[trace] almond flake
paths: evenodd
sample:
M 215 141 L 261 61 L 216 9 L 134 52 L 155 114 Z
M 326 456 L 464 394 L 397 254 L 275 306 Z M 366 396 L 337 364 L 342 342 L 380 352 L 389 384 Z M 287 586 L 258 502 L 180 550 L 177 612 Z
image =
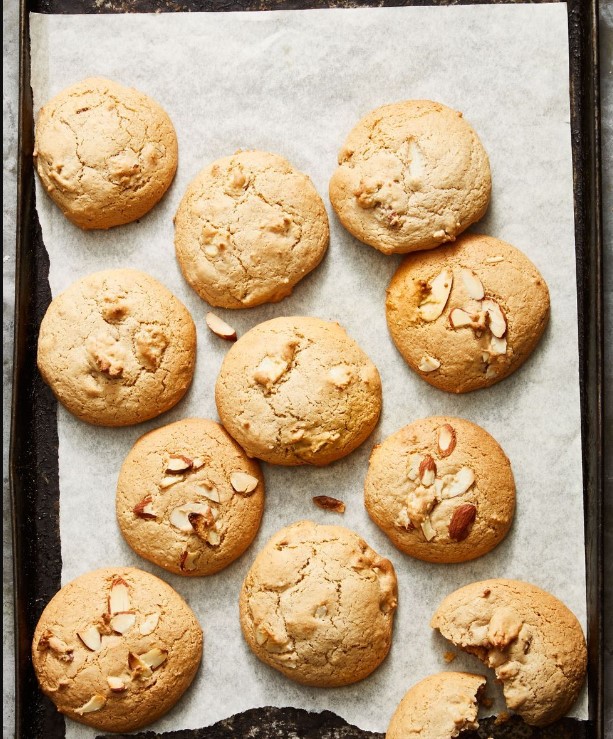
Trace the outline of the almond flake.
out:
M 233 471 L 230 476 L 230 481 L 234 490 L 240 494 L 247 495 L 251 494 L 256 488 L 259 482 L 257 478 L 251 475 L 241 471 Z
M 104 707 L 106 703 L 106 698 L 102 695 L 96 693 L 93 697 L 82 706 L 78 708 L 74 709 L 74 712 L 82 716 L 82 715 L 100 710 Z
M 419 473 L 419 469 L 421 461 L 421 456 L 416 453 L 412 453 L 409 458 L 409 461 L 407 475 L 410 481 L 415 481 L 418 477 Z
M 181 455 L 171 455 L 166 466 L 165 472 L 173 474 L 179 473 L 183 473 L 193 468 L 193 461 L 188 457 Z
M 101 635 L 98 629 L 94 626 L 90 626 L 90 627 L 81 632 L 77 632 L 77 636 L 90 651 L 98 651 L 101 646 Z
M 209 545 L 214 546 L 218 546 L 221 542 L 221 538 L 219 534 L 216 530 L 212 529 L 208 531 L 208 536 L 207 540 Z
M 439 428 L 437 434 L 437 442 L 439 454 L 442 457 L 447 457 L 453 452 L 456 446 L 456 433 L 452 426 L 448 424 L 445 424 Z
M 426 321 L 430 322 L 436 320 L 443 312 L 447 303 L 453 282 L 453 273 L 449 270 L 444 270 L 433 279 L 429 286 L 429 291 L 419 304 L 418 309 L 420 316 Z
M 489 351 L 492 356 L 497 356 L 506 354 L 507 348 L 507 342 L 506 337 L 499 338 L 493 335 L 490 340 Z
M 182 481 L 183 478 L 179 476 L 165 476 L 159 484 L 160 488 L 164 489 L 168 488 L 177 483 Z
M 408 515 L 406 508 L 402 508 L 396 519 L 396 525 L 408 531 L 410 531 L 415 528 Z
M 483 300 L 482 307 L 486 311 L 489 319 L 489 327 L 492 334 L 496 337 L 501 338 L 506 333 L 507 325 L 505 317 L 498 303 L 491 299 Z
M 189 520 L 189 514 L 194 513 L 209 514 L 211 510 L 209 504 L 195 502 L 191 502 L 182 505 L 174 509 L 169 516 L 169 523 L 178 530 L 185 533 L 194 533 L 194 529 Z
M 203 459 L 199 458 L 195 458 L 192 463 L 192 468 L 193 470 L 197 470 L 204 466 L 205 463 Z
M 468 269 L 462 269 L 460 275 L 461 273 L 462 280 L 469 296 L 476 300 L 482 300 L 484 297 L 484 289 L 480 280 L 474 272 Z
M 452 498 L 466 493 L 475 482 L 474 472 L 469 467 L 463 467 L 453 476 L 451 481 L 444 489 L 444 498 Z
M 133 513 L 137 516 L 141 518 L 148 519 L 153 519 L 158 518 L 153 508 L 152 503 L 152 496 L 147 494 L 133 509 Z
M 485 262 L 490 263 L 498 263 L 504 261 L 504 257 L 500 256 L 494 256 L 490 257 L 486 257 Z
M 130 630 L 134 625 L 136 621 L 136 614 L 128 612 L 126 613 L 119 613 L 112 617 L 110 623 L 112 630 L 120 634 L 123 634 Z
M 451 311 L 449 316 L 449 320 L 451 325 L 454 329 L 465 327 L 473 327 L 473 319 L 471 315 L 464 310 L 460 308 L 456 308 Z
M 122 678 L 114 676 L 107 676 L 107 682 L 111 691 L 116 692 L 122 692 L 126 690 L 126 686 L 124 681 Z
M 208 327 L 214 334 L 223 339 L 229 341 L 237 341 L 237 334 L 234 328 L 232 327 L 212 312 L 208 312 L 205 319 Z
M 73 652 L 73 648 L 69 647 L 63 640 L 56 636 L 49 630 L 45 630 L 40 639 L 37 648 L 39 650 L 51 649 L 61 661 L 72 662 L 74 658 Z
M 439 368 L 441 364 L 439 360 L 427 354 L 422 357 L 418 366 L 419 370 L 425 373 L 431 372 Z
M 425 538 L 428 542 L 435 538 L 436 532 L 432 526 L 429 516 L 421 524 L 421 529 L 423 534 Z
M 145 679 L 151 677 L 152 673 L 152 669 L 144 662 L 140 658 L 139 656 L 132 652 L 130 652 L 128 656 L 128 663 L 133 675 L 134 679 Z
M 199 552 L 191 552 L 188 550 L 184 550 L 181 556 L 180 561 L 180 569 L 184 571 L 192 571 L 196 569 L 197 565 L 197 560 L 200 554 Z
M 491 366 L 488 366 L 486 370 L 485 375 L 486 379 L 492 379 L 498 376 L 498 371 Z
M 152 633 L 156 628 L 159 622 L 160 614 L 156 612 L 146 616 L 139 629 L 140 634 L 144 635 L 148 635 Z
M 108 602 L 108 610 L 111 615 L 122 612 L 126 612 L 130 610 L 130 602 L 129 591 L 127 582 L 120 577 L 116 577 L 112 582 Z
M 140 660 L 149 667 L 154 670 L 166 661 L 168 654 L 167 650 L 162 650 L 158 648 L 154 648 L 143 654 L 139 655 Z

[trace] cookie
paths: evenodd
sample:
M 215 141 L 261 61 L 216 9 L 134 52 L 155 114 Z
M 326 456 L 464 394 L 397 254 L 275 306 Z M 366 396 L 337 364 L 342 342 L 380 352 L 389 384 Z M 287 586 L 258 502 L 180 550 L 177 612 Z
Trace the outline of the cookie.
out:
M 220 159 L 207 166 L 191 183 L 179 206 L 175 219 L 175 244 L 177 257 L 185 278 L 194 290 L 211 305 L 234 309 L 252 307 L 268 302 L 277 302 L 289 295 L 297 283 L 320 263 L 328 246 L 329 226 L 325 208 L 309 177 L 295 170 L 288 161 L 277 155 L 260 151 L 240 151 L 231 156 Z
M 184 395 L 192 381 L 196 354 L 196 331 L 192 318 L 183 304 L 163 285 L 145 273 L 127 268 L 94 273 L 75 282 L 51 302 L 42 321 L 38 341 L 38 366 L 42 376 L 62 404 L 77 417 L 92 424 L 107 426 L 125 426 L 150 419 L 173 407 Z
M 290 679 L 305 685 L 320 687 L 336 687 L 357 682 L 373 672 L 385 658 L 390 648 L 394 614 L 397 604 L 397 583 L 394 569 L 390 561 L 381 557 L 354 532 L 339 526 L 320 525 L 307 521 L 300 521 L 277 532 L 258 555 L 244 581 L 240 596 L 240 618 L 243 634 L 249 646 L 258 658 Z
M 500 446 L 484 429 L 464 419 L 447 417 L 431 417 L 413 422 L 390 436 L 372 450 L 365 486 L 365 506 L 371 518 L 384 532 L 398 549 L 418 559 L 438 563 L 460 562 L 477 558 L 492 550 L 506 535 L 511 525 L 515 506 L 515 484 L 509 460 Z
M 366 355 L 338 324 L 307 317 L 279 317 L 258 325 L 241 337 L 226 354 L 216 383 L 215 394 L 219 415 L 224 426 L 249 455 L 278 465 L 325 465 L 349 454 L 367 438 L 376 425 L 381 409 L 381 383 L 378 371 Z
M 36 123 L 34 157 L 37 170 L 44 188 L 66 217 L 81 229 L 105 229 L 138 220 L 155 206 L 171 184 L 177 167 L 178 155 L 177 139 L 171 120 L 161 106 L 145 94 L 107 79 L 95 77 L 86 79 L 62 91 L 41 108 Z
M 33 666 L 41 688 L 63 715 L 102 731 L 128 732 L 152 723 L 172 708 L 192 682 L 201 660 L 203 638 L 202 631 L 191 609 L 171 587 L 156 577 L 135 568 L 118 567 L 101 569 L 84 574 L 63 587 L 46 606 L 35 629 L 32 646 Z
M 219 424 L 207 419 L 192 418 L 182 420 L 154 430 L 141 437 L 132 448 L 122 466 L 117 484 L 116 511 L 121 532 L 130 546 L 141 556 L 171 572 L 182 575 L 209 575 L 220 571 L 236 559 L 249 547 L 259 528 L 264 505 L 264 479 L 257 462 L 248 459 L 244 452 Z
M 349 134 L 339 154 L 338 167 L 331 179 L 329 189 L 331 203 L 343 226 L 356 238 L 386 254 L 410 252 L 432 248 L 451 240 L 485 215 L 490 197 L 491 181 L 488 157 L 477 135 L 461 114 L 439 103 L 425 100 L 409 100 L 380 107 L 363 117 Z
M 486 684 L 485 677 L 466 673 L 452 672 L 442 672 L 428 677 L 416 684 L 406 693 L 391 719 L 386 735 L 386 739 L 406 739 L 413 736 L 423 739 L 451 739 L 458 736 L 460 732 L 478 729 L 478 699 Z
M 516 580 L 493 579 L 470 584 L 452 593 L 444 599 L 431 620 L 431 626 L 456 645 L 477 656 L 489 667 L 493 667 L 502 687 L 507 706 L 521 716 L 527 724 L 539 726 L 548 725 L 566 714 L 578 697 L 586 673 L 586 645 L 581 627 L 573 613 L 555 597 L 533 585 Z
M 539 271 L 522 252 L 501 240 L 484 235 L 466 234 L 456 242 L 433 251 L 407 256 L 394 275 L 387 290 L 386 312 L 389 330 L 398 350 L 412 369 L 433 386 L 451 392 L 462 393 L 489 386 L 505 378 L 521 366 L 535 348 L 548 323 L 550 308 L 548 288 Z

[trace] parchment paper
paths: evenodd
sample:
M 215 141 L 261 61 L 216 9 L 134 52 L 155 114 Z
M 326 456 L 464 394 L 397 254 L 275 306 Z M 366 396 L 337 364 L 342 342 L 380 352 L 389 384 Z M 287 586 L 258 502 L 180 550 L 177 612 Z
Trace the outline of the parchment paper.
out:
M 190 393 L 174 410 L 148 424 L 122 429 L 96 428 L 76 420 L 60 407 L 59 420 L 63 583 L 92 568 L 130 563 L 163 577 L 187 599 L 205 629 L 205 657 L 196 681 L 177 707 L 152 727 L 159 731 L 203 726 L 250 707 L 273 705 L 332 710 L 364 729 L 383 731 L 407 687 L 431 673 L 446 669 L 486 670 L 476 658 L 461 655 L 449 666 L 442 658 L 449 645 L 430 631 L 429 619 L 444 595 L 464 584 L 491 576 L 530 580 L 561 598 L 585 625 L 585 589 L 573 203 L 569 115 L 567 18 L 564 4 L 200 14 L 32 16 L 32 78 L 36 108 L 63 88 L 89 75 L 105 75 L 152 95 L 167 109 L 177 129 L 181 160 L 176 180 L 162 203 L 140 222 L 105 232 L 84 233 L 71 225 L 37 185 L 37 206 L 51 263 L 50 280 L 54 296 L 82 275 L 105 268 L 132 267 L 151 272 L 187 304 L 198 326 L 197 373 Z M 217 311 L 242 333 L 272 316 L 302 314 L 338 320 L 376 362 L 383 379 L 384 412 L 376 432 L 355 454 L 324 469 L 265 467 L 268 501 L 262 528 L 253 546 L 238 562 L 216 576 L 196 580 L 172 576 L 136 556 L 123 541 L 115 521 L 114 498 L 118 469 L 131 446 L 143 432 L 189 415 L 217 418 L 213 394 L 215 378 L 228 345 L 209 333 L 203 321 L 208 307 L 183 281 L 174 256 L 172 216 L 189 181 L 204 165 L 241 147 L 277 151 L 310 176 L 327 204 L 327 185 L 345 135 L 362 115 L 381 104 L 409 98 L 430 98 L 461 110 L 478 132 L 491 158 L 493 198 L 487 217 L 473 229 L 508 240 L 526 253 L 541 270 L 551 290 L 552 322 L 531 360 L 509 379 L 489 389 L 458 397 L 433 389 L 408 369 L 387 335 L 384 291 L 399 262 L 359 243 L 344 231 L 330 209 L 331 245 L 323 264 L 282 303 L 245 311 Z M 258 661 L 243 643 L 239 626 L 237 600 L 240 584 L 257 551 L 277 528 L 304 517 L 354 528 L 379 552 L 393 560 L 399 579 L 399 602 L 392 653 L 369 679 L 342 689 L 311 689 L 294 684 Z M 517 485 L 517 516 L 510 535 L 494 552 L 474 562 L 458 565 L 429 565 L 399 553 L 369 519 L 362 503 L 363 482 L 371 446 L 413 419 L 435 414 L 461 415 L 482 425 L 499 441 L 511 459 Z M 310 498 L 325 493 L 344 499 L 348 510 L 342 518 L 316 509 Z M 92 737 L 93 731 L 68 721 L 67 737 Z M 586 718 L 585 693 L 571 714 Z

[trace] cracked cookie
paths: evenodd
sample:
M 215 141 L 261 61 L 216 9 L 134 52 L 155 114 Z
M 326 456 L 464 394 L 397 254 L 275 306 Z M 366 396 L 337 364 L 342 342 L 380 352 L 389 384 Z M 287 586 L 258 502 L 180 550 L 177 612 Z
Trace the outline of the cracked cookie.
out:
M 201 660 L 203 636 L 195 615 L 178 593 L 157 577 L 135 568 L 118 567 L 96 570 L 80 576 L 63 587 L 46 606 L 35 629 L 32 646 L 33 666 L 41 688 L 62 714 L 102 731 L 126 732 L 140 728 L 155 721 L 172 708 L 193 680 Z
M 462 393 L 490 386 L 508 376 L 524 363 L 538 343 L 549 320 L 550 307 L 548 286 L 534 264 L 518 249 L 498 239 L 483 235 L 466 234 L 452 245 L 406 257 L 392 278 L 387 291 L 386 311 L 388 327 L 395 345 L 410 367 L 432 386 L 451 392 Z
M 486 680 L 483 676 L 456 672 L 443 672 L 427 677 L 412 687 L 405 695 L 393 715 L 386 734 L 386 739 L 406 739 L 411 736 L 417 736 L 421 739 L 451 739 L 460 736 L 461 732 L 478 729 L 478 700 L 486 685 Z
M 137 220 L 155 206 L 171 184 L 177 167 L 178 155 L 177 139 L 172 122 L 160 105 L 143 93 L 103 78 L 89 78 L 62 91 L 40 109 L 36 123 L 34 156 L 37 170 L 44 188 L 67 218 L 82 229 L 105 229 Z
M 585 639 L 580 625 L 573 613 L 554 596 L 531 584 L 514 580 L 492 579 L 471 584 L 453 592 L 444 599 L 431 620 L 431 626 L 453 643 L 482 660 L 489 667 L 494 668 L 496 676 L 501 683 L 507 706 L 521 716 L 528 725 L 545 726 L 565 715 L 577 699 L 585 677 L 587 657 Z
M 183 304 L 157 280 L 143 272 L 127 269 L 118 269 L 94 273 L 75 282 L 51 302 L 42 321 L 38 341 L 38 366 L 42 376 L 62 404 L 77 417 L 92 424 L 107 426 L 125 426 L 150 419 L 173 407 L 184 395 L 192 381 L 196 352 L 196 331 L 192 318 Z
M 381 381 L 376 367 L 339 324 L 308 317 L 279 317 L 257 325 L 240 338 L 226 354 L 216 383 L 215 394 L 219 415 L 224 426 L 249 455 L 274 464 L 287 465 L 325 465 L 349 454 L 369 436 L 378 421 L 381 408 Z
M 330 200 L 343 226 L 359 240 L 387 254 L 402 253 L 434 248 L 442 243 L 450 241 L 485 214 L 490 197 L 491 181 L 488 157 L 476 133 L 458 112 L 438 103 L 425 100 L 409 100 L 379 107 L 362 118 L 349 134 L 339 154 L 338 167 L 331 179 L 329 188 Z
M 116 510 L 120 529 L 127 542 L 139 555 L 176 574 L 197 576 L 217 573 L 238 558 L 250 545 L 258 531 L 264 505 L 264 479 L 257 462 L 248 459 L 244 452 L 219 424 L 207 419 L 192 418 L 179 421 L 151 431 L 140 438 L 132 448 L 122 466 L 117 485 Z
M 386 534 L 398 549 L 421 560 L 444 563 L 467 561 L 486 554 L 505 537 L 511 525 L 515 506 L 515 484 L 509 460 L 500 446 L 484 429 L 464 419 L 447 417 L 430 417 L 413 422 L 390 436 L 372 450 L 365 486 L 365 506 L 371 518 Z
M 394 568 L 390 561 L 381 557 L 357 534 L 345 528 L 300 521 L 277 532 L 257 556 L 243 584 L 239 600 L 241 628 L 248 645 L 259 659 L 296 682 L 317 687 L 334 687 L 354 683 L 368 676 L 385 659 L 391 644 L 394 612 L 397 606 L 397 583 Z
M 309 177 L 295 170 L 288 161 L 277 155 L 260 151 L 240 151 L 231 156 L 220 159 L 207 166 L 191 183 L 179 206 L 175 219 L 175 244 L 177 257 L 186 280 L 201 297 L 212 305 L 232 309 L 253 307 L 267 302 L 277 302 L 289 295 L 296 284 L 320 263 L 328 246 L 329 226 L 325 208 Z

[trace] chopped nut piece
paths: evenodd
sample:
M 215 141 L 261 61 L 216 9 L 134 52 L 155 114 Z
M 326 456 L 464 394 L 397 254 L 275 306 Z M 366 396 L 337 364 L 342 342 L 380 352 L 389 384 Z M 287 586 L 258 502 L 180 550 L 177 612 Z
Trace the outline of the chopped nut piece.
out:
M 327 615 L 328 611 L 327 607 L 324 605 L 319 605 L 315 611 L 315 618 L 322 618 Z
M 192 502 L 182 505 L 174 509 L 169 516 L 169 523 L 180 531 L 186 533 L 194 533 L 194 529 L 189 518 L 189 514 L 194 513 L 199 513 L 207 516 L 211 514 L 210 506 L 205 503 Z
M 452 426 L 448 424 L 445 424 L 439 428 L 437 434 L 437 444 L 440 457 L 446 457 L 452 454 L 456 446 L 456 433 Z
M 264 387 L 269 392 L 273 385 L 279 380 L 289 367 L 289 362 L 280 357 L 275 357 L 265 356 L 262 360 L 254 372 L 253 376 L 256 382 Z
M 408 512 L 405 508 L 402 508 L 396 519 L 396 524 L 402 528 L 408 531 L 414 530 L 415 528 L 409 517 Z
M 497 377 L 498 373 L 496 369 L 491 366 L 488 366 L 485 373 L 485 377 L 488 379 L 492 379 L 496 377 Z
M 190 512 L 188 515 L 189 522 L 198 537 L 208 542 L 209 530 L 215 525 L 215 521 L 210 510 L 206 513 Z
M 257 478 L 249 474 L 239 471 L 233 471 L 230 476 L 230 481 L 234 490 L 240 494 L 247 495 L 251 494 L 256 488 L 259 482 Z
M 188 457 L 181 455 L 171 455 L 164 472 L 174 474 L 179 473 L 183 473 L 189 470 L 193 467 L 193 461 Z
M 443 487 L 443 497 L 448 498 L 452 498 L 463 494 L 468 491 L 475 481 L 474 471 L 467 467 L 463 467 L 454 475 L 450 483 Z
M 167 650 L 162 650 L 158 648 L 154 648 L 143 654 L 139 655 L 140 660 L 149 667 L 154 670 L 166 661 L 168 654 Z
M 167 476 L 163 478 L 159 484 L 160 488 L 164 489 L 168 488 L 177 483 L 182 481 L 184 478 L 174 475 L 176 476 Z
M 219 491 L 215 488 L 204 485 L 202 487 L 202 495 L 209 500 L 213 502 L 220 503 L 221 501 Z
M 341 364 L 333 367 L 328 371 L 328 376 L 333 384 L 340 389 L 346 388 L 350 383 L 353 377 L 353 374 L 350 368 L 346 365 Z
M 119 613 L 111 618 L 110 624 L 113 630 L 119 634 L 123 634 L 130 630 L 134 625 L 136 621 L 136 617 L 134 613 L 127 612 L 129 613 Z
M 159 622 L 160 614 L 156 612 L 151 614 L 147 616 L 140 626 L 139 631 L 142 635 L 148 635 L 152 633 L 156 628 Z
M 223 339 L 229 341 L 237 341 L 237 334 L 234 328 L 232 327 L 212 312 L 208 312 L 205 319 L 208 327 L 214 334 Z
M 69 647 L 65 642 L 55 635 L 49 630 L 45 630 L 41 637 L 37 646 L 37 649 L 41 651 L 49 649 L 54 652 L 59 659 L 66 662 L 72 662 L 74 658 L 73 653 L 73 648 Z
M 423 372 L 428 373 L 433 371 L 439 368 L 441 364 L 439 360 L 427 354 L 422 357 L 418 366 L 419 370 Z
M 157 515 L 154 510 L 152 504 L 152 495 L 147 495 L 132 509 L 135 515 L 141 518 L 148 519 L 156 519 Z
M 506 354 L 507 348 L 507 342 L 506 337 L 499 338 L 493 335 L 490 340 L 489 352 L 494 356 L 502 355 Z
M 488 316 L 489 322 L 489 327 L 492 334 L 496 337 L 501 338 L 506 333 L 507 325 L 505 317 L 500 307 L 496 301 L 489 299 L 483 301 L 482 305 Z
M 194 471 L 199 469 L 204 466 L 205 463 L 203 459 L 199 458 L 195 458 L 192 462 L 192 468 Z
M 421 461 L 421 456 L 416 453 L 412 453 L 409 458 L 408 468 L 407 475 L 410 481 L 414 481 L 418 478 L 419 474 L 419 469 Z
M 463 504 L 456 509 L 453 514 L 449 526 L 449 538 L 455 541 L 463 541 L 468 535 L 476 517 L 477 509 L 475 505 L 471 504 Z
M 428 542 L 434 539 L 436 535 L 436 532 L 432 525 L 429 516 L 421 524 L 421 529 L 423 534 L 425 538 Z
M 462 269 L 460 274 L 465 287 L 470 297 L 476 300 L 482 300 L 484 297 L 484 289 L 480 280 L 474 272 L 468 269 Z
M 519 618 L 515 611 L 510 608 L 504 607 L 499 607 L 493 612 L 488 629 L 487 638 L 490 644 L 502 650 L 506 649 L 519 636 L 523 623 Z
M 130 610 L 130 601 L 128 583 L 120 577 L 116 577 L 112 582 L 108 602 L 108 610 L 111 615 L 122 612 L 126 612 Z
M 437 470 L 436 463 L 430 455 L 426 455 L 420 463 L 419 472 L 420 479 L 423 485 L 426 487 L 432 486 L 436 478 Z
M 418 307 L 418 311 L 423 320 L 430 322 L 436 320 L 443 312 L 447 303 L 453 282 L 453 273 L 449 270 L 444 270 L 433 279 L 429 286 L 430 290 L 422 299 Z
M 504 261 L 504 257 L 500 256 L 494 256 L 490 257 L 486 257 L 485 262 L 490 263 L 498 263 Z
M 208 544 L 215 547 L 221 543 L 221 538 L 218 532 L 214 529 L 210 529 L 208 532 L 207 539 Z
M 126 690 L 126 686 L 124 681 L 122 678 L 114 676 L 107 676 L 107 682 L 110 689 L 114 692 L 122 692 Z
M 128 656 L 128 663 L 134 679 L 145 679 L 150 677 L 153 673 L 151 667 L 141 660 L 139 656 L 132 652 L 130 652 Z
M 313 501 L 319 508 L 332 511 L 339 513 L 345 513 L 345 506 L 344 502 L 333 497 L 324 495 L 319 496 L 314 496 Z
M 97 711 L 103 708 L 107 702 L 105 696 L 99 694 L 95 694 L 89 701 L 79 708 L 74 709 L 74 712 L 80 715 Z
M 196 569 L 197 564 L 196 562 L 199 557 L 200 553 L 198 552 L 191 552 L 188 550 L 184 550 L 181 556 L 180 561 L 180 569 L 184 571 L 192 571 Z
M 78 637 L 89 650 L 94 651 L 98 651 L 101 646 L 101 635 L 99 631 L 94 625 L 82 631 L 76 633 Z

